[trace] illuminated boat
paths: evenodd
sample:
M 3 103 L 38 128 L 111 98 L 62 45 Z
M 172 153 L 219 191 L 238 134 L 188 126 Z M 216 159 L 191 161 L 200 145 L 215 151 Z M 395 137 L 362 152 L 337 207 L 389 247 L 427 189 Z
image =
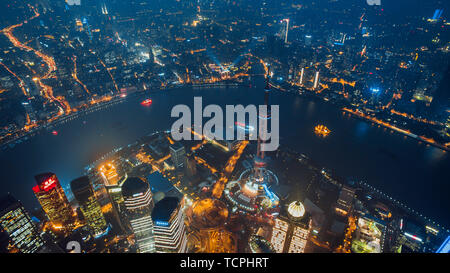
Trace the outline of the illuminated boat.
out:
M 52 130 L 52 135 L 56 136 L 57 134 L 58 136 L 58 131 L 54 130 L 53 132 Z
M 323 125 L 316 125 L 314 129 L 314 133 L 318 136 L 323 137 L 327 137 L 331 132 L 332 131 L 325 126 Z
M 152 104 L 152 100 L 150 99 L 146 99 L 140 103 L 142 104 L 140 105 L 147 106 L 148 106 Z

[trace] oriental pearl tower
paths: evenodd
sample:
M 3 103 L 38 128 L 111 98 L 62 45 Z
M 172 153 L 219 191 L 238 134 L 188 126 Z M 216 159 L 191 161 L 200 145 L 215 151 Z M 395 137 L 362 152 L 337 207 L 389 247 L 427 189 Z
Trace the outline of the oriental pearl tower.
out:
M 254 163 L 252 168 L 247 169 L 242 172 L 238 180 L 229 182 L 225 190 L 225 196 L 230 203 L 234 206 L 234 210 L 243 211 L 249 213 L 256 213 L 274 209 L 278 207 L 279 199 L 272 191 L 271 187 L 278 184 L 278 178 L 273 172 L 266 168 L 267 166 L 264 149 L 262 147 L 265 141 L 265 134 L 267 131 L 271 115 L 269 107 L 269 96 L 271 89 L 269 81 L 269 71 L 266 76 L 266 82 L 264 90 L 264 104 L 267 110 L 266 113 L 259 113 L 257 152 L 254 158 Z

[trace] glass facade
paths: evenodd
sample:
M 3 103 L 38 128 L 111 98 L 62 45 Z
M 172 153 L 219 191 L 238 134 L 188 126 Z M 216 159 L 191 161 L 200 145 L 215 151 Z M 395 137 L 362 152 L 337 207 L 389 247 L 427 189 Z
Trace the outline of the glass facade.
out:
M 5 231 L 13 248 L 14 248 L 23 253 L 33 253 L 38 251 L 43 245 L 43 241 L 40 237 L 29 215 L 19 201 L 15 200 L 12 196 L 8 195 L 4 199 L 0 200 L 0 228 Z

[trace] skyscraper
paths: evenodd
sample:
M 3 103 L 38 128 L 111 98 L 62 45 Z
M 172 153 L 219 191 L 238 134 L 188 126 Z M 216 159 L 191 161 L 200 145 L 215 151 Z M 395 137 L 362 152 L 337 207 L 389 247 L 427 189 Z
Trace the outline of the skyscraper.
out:
M 98 236 L 104 233 L 107 229 L 107 224 L 99 203 L 95 196 L 93 188 L 88 177 L 84 176 L 71 181 L 71 189 L 73 194 L 79 205 L 87 224 L 94 236 Z
M 305 68 L 301 68 L 300 78 L 299 83 L 300 85 L 303 84 L 304 69 Z
M 120 179 L 120 177 L 113 163 L 106 163 L 99 167 L 99 172 L 104 182 L 105 186 L 113 186 L 117 185 Z
M 151 214 L 154 205 L 153 202 L 152 195 L 149 184 L 141 178 L 135 177 L 128 177 L 122 186 L 122 193 L 126 210 L 127 217 L 130 223 L 140 253 L 149 253 L 155 251 L 155 244 L 153 236 L 153 224 Z
M 187 246 L 187 237 L 184 220 L 185 216 L 183 208 L 184 204 L 184 200 L 176 197 L 165 197 L 165 198 L 156 203 L 152 213 L 152 218 L 154 225 L 154 233 L 156 252 L 172 252 L 185 253 Z
M 294 201 L 288 205 L 287 210 L 281 213 L 279 217 L 275 220 L 275 224 L 272 231 L 271 242 L 274 248 L 277 253 L 302 253 L 304 252 L 309 234 L 311 219 L 309 215 L 305 215 L 305 209 L 302 203 L 298 201 Z
M 319 71 L 316 71 L 314 79 L 314 83 L 313 87 L 315 90 L 318 86 L 319 82 Z
M 35 227 L 29 215 L 24 208 L 21 203 L 9 194 L 0 199 L 0 233 L 3 233 L 3 237 L 7 237 L 14 248 L 23 253 L 33 253 L 38 251 L 44 244 Z
M 335 209 L 336 212 L 344 216 L 348 214 L 352 206 L 353 201 L 355 194 L 355 190 L 352 188 L 344 185 L 341 190 L 340 193 Z
M 305 44 L 306 46 L 310 46 L 312 41 L 312 36 L 310 35 L 305 35 Z
M 175 168 L 178 168 L 183 166 L 185 162 L 185 149 L 183 145 L 179 142 L 173 143 L 175 144 L 170 145 L 170 152 L 172 160 L 175 166 Z
M 288 19 L 283 19 L 282 21 L 285 25 L 285 26 L 283 30 L 283 35 L 284 43 L 287 43 L 288 41 L 288 37 L 289 25 L 289 21 L 291 21 L 287 18 Z
M 36 196 L 43 209 L 52 223 L 54 228 L 63 230 L 65 232 L 70 232 L 74 224 L 75 220 L 74 214 L 68 200 L 58 179 L 55 174 L 50 172 L 37 175 L 35 177 L 37 184 L 33 189 Z

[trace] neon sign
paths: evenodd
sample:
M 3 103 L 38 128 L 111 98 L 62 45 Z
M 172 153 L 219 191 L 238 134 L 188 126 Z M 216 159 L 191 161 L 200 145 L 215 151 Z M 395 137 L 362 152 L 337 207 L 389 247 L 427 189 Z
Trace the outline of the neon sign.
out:
M 55 186 L 56 186 L 56 180 L 55 178 L 51 178 L 47 180 L 43 183 L 42 188 L 43 190 L 47 191 L 49 190 Z

